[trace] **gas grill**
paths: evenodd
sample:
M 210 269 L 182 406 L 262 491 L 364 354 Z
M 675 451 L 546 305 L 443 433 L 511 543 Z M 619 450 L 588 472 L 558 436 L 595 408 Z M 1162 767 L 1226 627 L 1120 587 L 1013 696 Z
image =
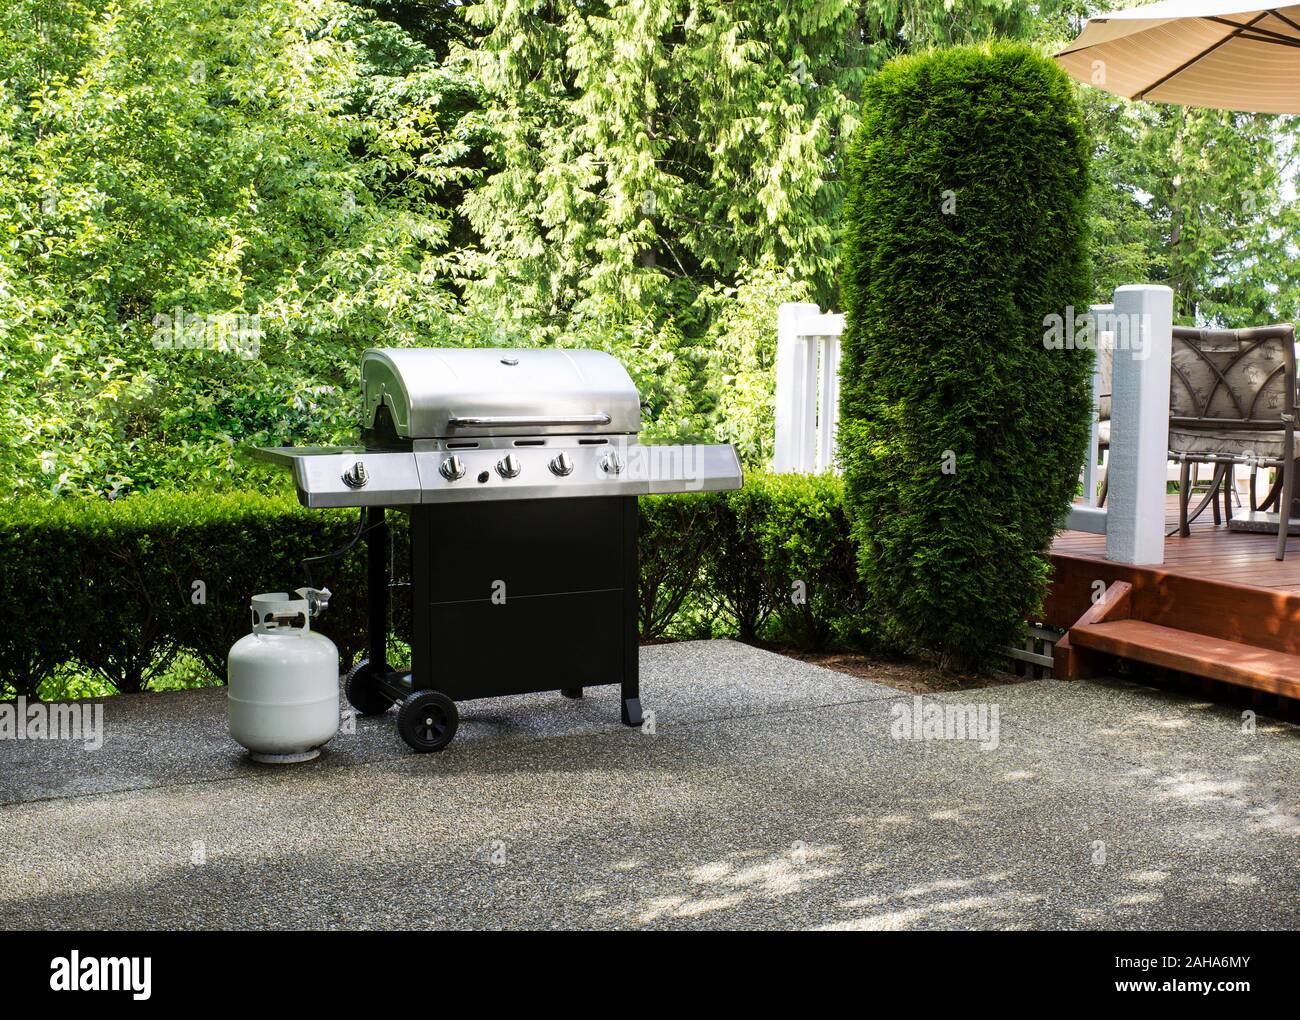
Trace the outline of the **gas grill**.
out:
M 637 640 L 637 497 L 645 494 L 735 489 L 743 479 L 735 451 L 730 445 L 639 445 L 640 401 L 634 384 L 618 360 L 590 350 L 371 349 L 362 356 L 362 446 L 321 448 L 261 448 L 257 455 L 290 468 L 300 500 L 307 507 L 360 507 L 367 552 L 369 655 L 350 670 L 345 685 L 350 702 L 360 714 L 380 714 L 396 703 L 398 732 L 415 751 L 439 751 L 453 738 L 458 722 L 457 701 L 552 690 L 575 699 L 587 687 L 620 683 L 624 724 L 641 725 Z M 397 672 L 386 663 L 390 581 L 386 508 L 410 514 L 411 670 Z

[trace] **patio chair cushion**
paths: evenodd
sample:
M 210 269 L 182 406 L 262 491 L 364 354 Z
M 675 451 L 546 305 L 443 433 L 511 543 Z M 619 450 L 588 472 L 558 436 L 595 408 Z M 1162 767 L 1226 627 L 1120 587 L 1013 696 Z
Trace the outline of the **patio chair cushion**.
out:
M 1251 432 L 1236 430 L 1215 431 L 1183 430 L 1171 429 L 1169 433 L 1169 451 L 1171 455 L 1181 454 L 1193 458 L 1200 456 L 1231 457 L 1243 461 L 1254 459 L 1279 461 L 1283 455 L 1284 432 Z
M 1248 418 L 1276 420 L 1281 428 L 1281 418 L 1287 412 L 1287 387 L 1295 385 L 1283 347 L 1294 343 L 1294 335 L 1289 326 L 1241 330 L 1196 330 L 1176 326 L 1171 359 L 1170 416 L 1231 420 Z
M 1286 416 L 1292 411 L 1295 398 L 1294 328 L 1287 324 L 1238 330 L 1174 328 L 1172 341 L 1170 403 L 1170 419 L 1184 419 L 1170 424 L 1169 453 L 1191 457 L 1231 458 L 1238 461 L 1261 460 L 1280 461 L 1283 455 Z M 1277 425 L 1265 431 L 1251 431 L 1261 421 Z

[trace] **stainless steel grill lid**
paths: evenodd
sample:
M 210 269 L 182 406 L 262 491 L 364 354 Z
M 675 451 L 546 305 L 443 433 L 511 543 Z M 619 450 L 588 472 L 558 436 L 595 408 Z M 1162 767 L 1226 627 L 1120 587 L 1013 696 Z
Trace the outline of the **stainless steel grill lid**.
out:
M 536 349 L 519 350 L 477 349 L 382 348 L 366 350 L 362 359 L 363 425 L 371 429 L 381 405 L 387 405 L 397 437 L 406 439 L 579 434 L 632 435 L 640 429 L 639 393 L 621 363 L 606 353 L 588 350 Z

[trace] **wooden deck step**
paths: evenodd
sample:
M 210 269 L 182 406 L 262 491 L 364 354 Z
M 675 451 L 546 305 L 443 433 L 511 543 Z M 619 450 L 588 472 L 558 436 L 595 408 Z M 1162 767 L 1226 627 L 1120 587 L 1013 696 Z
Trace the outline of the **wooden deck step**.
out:
M 1118 619 L 1105 622 L 1083 623 L 1070 629 L 1069 641 L 1074 647 L 1116 656 L 1157 666 L 1290 697 L 1300 697 L 1300 655 L 1294 655 L 1133 619 Z

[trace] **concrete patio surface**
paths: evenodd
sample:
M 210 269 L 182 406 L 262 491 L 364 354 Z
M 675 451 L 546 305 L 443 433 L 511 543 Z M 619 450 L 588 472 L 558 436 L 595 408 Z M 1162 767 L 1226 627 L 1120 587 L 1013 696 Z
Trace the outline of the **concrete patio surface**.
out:
M 317 762 L 278 768 L 251 764 L 225 734 L 225 689 L 120 697 L 106 702 L 106 741 L 98 751 L 53 741 L 0 741 L 0 926 L 7 928 L 581 927 L 586 928 L 1300 928 L 1300 728 L 1260 717 L 1254 733 L 1244 732 L 1240 710 L 1117 682 L 1036 682 L 926 697 L 926 703 L 997 706 L 1000 726 L 995 750 L 973 741 L 893 739 L 893 712 L 912 695 L 736 643 L 719 641 L 643 647 L 643 702 L 655 714 L 652 734 L 618 725 L 617 688 L 594 689 L 579 703 L 548 694 L 465 704 L 457 740 L 441 755 L 413 756 L 397 738 L 392 717 L 359 720 L 354 734 L 341 734 Z

